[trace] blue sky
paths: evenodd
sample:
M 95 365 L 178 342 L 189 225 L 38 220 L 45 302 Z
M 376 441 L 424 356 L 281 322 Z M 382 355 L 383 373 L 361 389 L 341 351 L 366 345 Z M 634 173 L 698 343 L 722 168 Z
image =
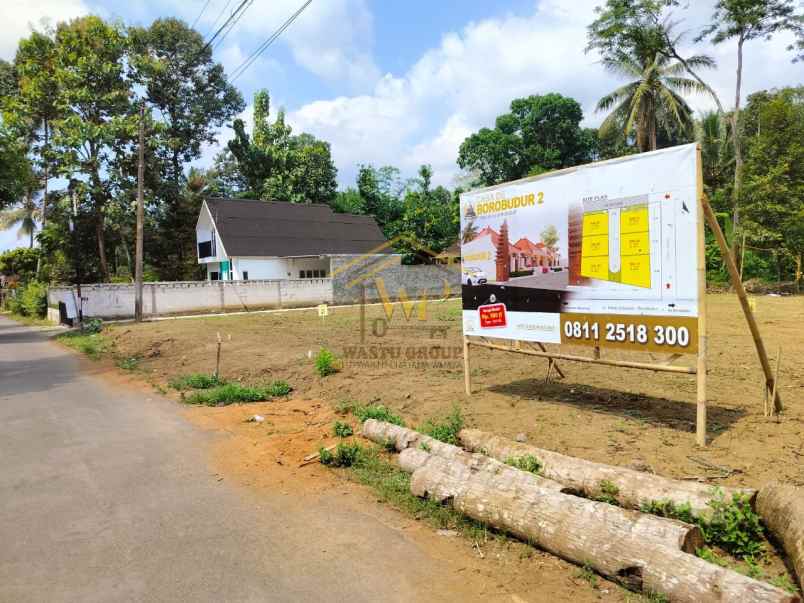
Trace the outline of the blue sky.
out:
M 476 0 L 315 0 L 283 35 L 235 82 L 249 105 L 243 117 L 250 121 L 252 94 L 261 87 L 270 90 L 273 107 L 285 106 L 289 123 L 298 131 L 307 131 L 330 142 L 342 188 L 353 183 L 358 163 L 393 164 L 410 176 L 422 162 L 433 164 L 436 183 L 450 185 L 459 174 L 455 160 L 460 142 L 473 131 L 491 124 L 515 97 L 556 91 L 576 98 L 584 108 L 585 125 L 598 125 L 603 116 L 593 112 L 595 100 L 621 83 L 603 71 L 594 55 L 584 54 L 585 28 L 601 0 L 506 0 L 495 2 Z M 18 39 L 47 18 L 51 23 L 92 12 L 130 24 L 147 24 L 157 17 L 174 16 L 193 23 L 207 0 L 5 0 L 0 3 L 0 58 L 11 59 Z M 229 74 L 301 4 L 303 0 L 253 0 L 240 22 L 214 50 Z M 790 64 L 786 35 L 767 41 L 752 41 L 746 46 L 744 97 L 754 90 L 803 82 L 804 66 Z M 713 47 L 702 45 L 695 49 L 715 56 L 719 67 L 706 76 L 728 107 L 733 103 L 735 59 L 733 43 Z M 216 17 L 227 14 L 241 0 L 211 0 L 196 25 L 203 34 L 214 30 Z M 685 19 L 684 28 L 695 34 L 712 12 L 712 1 L 704 0 L 677 14 Z M 0 233 L 0 249 L 19 244 L 14 233 Z M 696 109 L 710 108 L 710 101 L 692 96 L 689 100 Z M 218 149 L 208 147 L 199 163 L 207 164 Z M 224 144 L 230 134 L 225 128 L 219 139 Z

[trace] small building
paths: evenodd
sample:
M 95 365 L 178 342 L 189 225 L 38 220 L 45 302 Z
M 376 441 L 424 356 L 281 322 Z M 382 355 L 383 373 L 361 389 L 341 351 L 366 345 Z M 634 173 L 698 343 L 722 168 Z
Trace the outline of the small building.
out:
M 359 255 L 387 257 L 392 251 L 373 217 L 369 216 L 335 213 L 329 206 L 321 204 L 300 204 L 255 200 L 213 198 L 204 200 L 196 226 L 198 257 L 198 263 L 206 265 L 206 280 L 306 279 L 331 277 L 332 271 L 331 261 L 333 257 Z
M 555 251 L 545 246 L 543 242 L 535 243 L 523 236 L 514 244 L 508 243 L 508 255 L 510 263 L 509 274 L 531 273 L 541 267 L 550 267 L 559 265 L 560 259 Z M 497 275 L 497 255 L 500 244 L 500 233 L 487 225 L 476 233 L 472 240 L 464 243 L 462 247 L 462 259 L 464 266 L 473 267 L 483 271 L 488 275 Z

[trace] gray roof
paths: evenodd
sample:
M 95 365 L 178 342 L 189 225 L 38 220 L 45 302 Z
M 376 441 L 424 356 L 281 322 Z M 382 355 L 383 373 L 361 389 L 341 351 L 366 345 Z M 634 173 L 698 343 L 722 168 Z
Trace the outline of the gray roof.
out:
M 376 249 L 386 243 L 386 239 L 372 216 L 335 213 L 329 206 L 321 204 L 298 204 L 271 201 L 215 198 L 206 201 L 227 254 L 234 257 L 253 256 L 300 256 L 375 253 L 394 253 L 390 248 Z

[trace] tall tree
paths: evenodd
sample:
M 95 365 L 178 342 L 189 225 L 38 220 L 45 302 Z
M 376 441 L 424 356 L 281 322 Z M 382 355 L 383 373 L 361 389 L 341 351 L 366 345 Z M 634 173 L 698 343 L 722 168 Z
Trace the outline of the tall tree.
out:
M 462 169 L 478 171 L 482 185 L 490 185 L 523 177 L 531 173 L 571 166 L 590 161 L 593 157 L 595 144 L 593 133 L 580 127 L 583 115 L 580 105 L 575 100 L 556 93 L 516 99 L 510 104 L 510 112 L 497 117 L 494 129 L 484 128 L 468 137 L 460 146 L 458 164 Z
M 596 106 L 598 111 L 611 111 L 600 127 L 603 132 L 616 127 L 621 128 L 627 137 L 634 130 L 638 148 L 643 152 L 657 149 L 657 137 L 660 131 L 672 135 L 677 128 L 684 132 L 691 132 L 693 124 L 692 110 L 681 95 L 693 92 L 707 92 L 696 80 L 682 77 L 686 68 L 680 62 L 672 61 L 656 47 L 648 46 L 617 50 L 602 58 L 602 62 L 606 69 L 615 74 L 633 80 L 601 98 Z M 687 63 L 695 67 L 714 67 L 712 60 L 704 54 L 687 58 Z
M 54 142 L 57 158 L 65 174 L 84 178 L 87 182 L 102 279 L 109 281 L 110 275 L 105 239 L 106 210 L 114 194 L 114 183 L 109 177 L 117 154 L 130 152 L 127 146 L 135 135 L 137 127 L 136 113 L 131 108 L 129 83 L 125 77 L 126 42 L 122 31 L 95 16 L 87 16 L 57 26 L 55 37 L 55 77 L 58 84 L 57 105 L 61 112 L 55 124 Z
M 162 279 L 181 279 L 195 273 L 195 219 L 185 214 L 187 177 L 184 170 L 187 163 L 199 159 L 204 145 L 216 144 L 218 130 L 245 108 L 240 92 L 227 81 L 222 65 L 214 61 L 211 48 L 205 44 L 203 36 L 177 18 L 156 19 L 149 27 L 133 27 L 128 29 L 130 49 L 128 62 L 132 83 L 143 87 L 142 98 L 156 117 L 149 124 L 149 187 L 159 205 L 157 226 L 159 235 L 154 241 L 158 248 L 152 256 Z M 133 165 L 129 164 L 126 170 L 133 170 Z
M 744 46 L 747 41 L 761 38 L 768 39 L 778 32 L 787 30 L 796 33 L 800 43 L 804 35 L 804 16 L 795 13 L 795 3 L 791 0 L 717 0 L 711 22 L 696 39 L 701 40 L 709 38 L 716 45 L 736 38 L 737 61 L 734 109 L 732 113 L 732 134 L 735 162 L 733 192 L 733 210 L 732 221 L 735 232 L 739 229 L 742 180 L 743 170 L 743 154 L 739 130 Z M 732 244 L 733 255 L 737 256 L 738 248 L 738 237 L 734 236 Z
M 24 200 L 17 206 L 0 211 L 0 230 L 8 230 L 17 227 L 17 234 L 18 238 L 29 237 L 29 247 L 33 249 L 34 243 L 34 235 L 36 227 L 36 222 L 41 219 L 41 210 L 35 201 L 32 191 L 29 189 Z

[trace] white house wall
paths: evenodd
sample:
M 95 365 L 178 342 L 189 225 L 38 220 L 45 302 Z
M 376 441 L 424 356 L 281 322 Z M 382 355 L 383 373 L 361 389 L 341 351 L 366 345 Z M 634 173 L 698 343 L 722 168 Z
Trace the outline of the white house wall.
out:
M 206 204 L 203 204 L 203 211 L 200 212 L 196 227 L 196 240 L 197 244 L 203 242 L 215 240 L 215 245 L 216 255 L 205 258 L 199 258 L 198 262 L 203 264 L 224 261 L 228 259 L 225 253 L 224 247 L 220 238 L 217 234 L 214 224 Z M 208 270 L 216 271 L 216 268 L 212 268 Z M 196 253 L 198 253 L 198 248 L 196 245 Z
M 285 279 L 289 278 L 287 260 L 282 258 L 235 258 L 232 262 L 234 273 L 233 279 L 243 279 L 243 271 L 248 272 L 248 280 L 269 279 Z
M 461 248 L 462 266 L 467 267 L 477 268 L 485 272 L 487 278 L 491 281 L 495 280 L 496 276 L 496 249 L 493 243 L 490 234 L 477 238 L 468 243 L 464 243 Z

